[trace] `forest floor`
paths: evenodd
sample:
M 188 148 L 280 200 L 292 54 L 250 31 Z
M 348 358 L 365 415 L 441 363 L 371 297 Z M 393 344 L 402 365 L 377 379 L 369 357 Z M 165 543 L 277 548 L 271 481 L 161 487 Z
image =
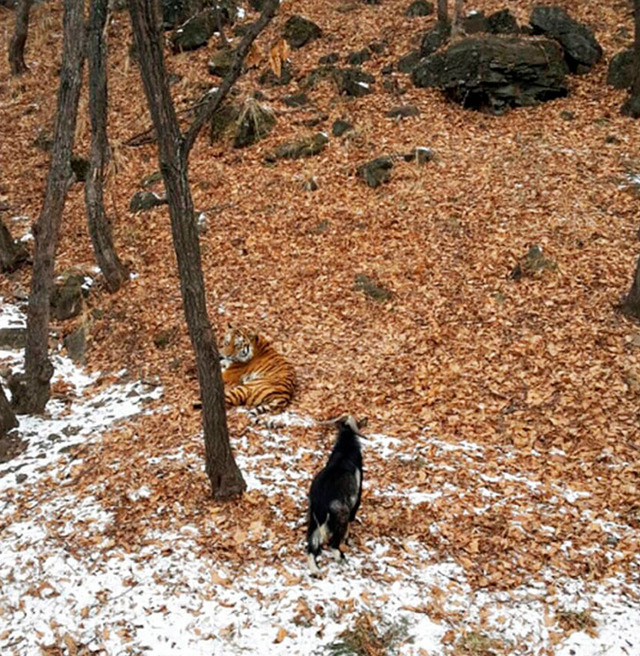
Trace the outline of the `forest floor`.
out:
M 134 274 L 123 290 L 109 295 L 95 272 L 80 183 L 69 188 L 56 269 L 79 268 L 95 279 L 81 317 L 54 325 L 54 346 L 81 324 L 89 333 L 86 369 L 81 374 L 58 352 L 58 375 L 49 418 L 21 418 L 27 449 L 0 467 L 0 650 L 14 654 L 135 653 L 284 653 L 443 654 L 640 654 L 633 626 L 640 624 L 640 427 L 640 342 L 637 325 L 618 312 L 638 255 L 639 197 L 638 123 L 618 115 L 625 93 L 606 87 L 607 63 L 616 52 L 630 45 L 632 22 L 625 3 L 562 2 L 572 16 L 590 23 L 606 55 L 587 76 L 571 76 L 569 97 L 496 117 L 464 110 L 394 72 L 387 90 L 380 70 L 411 50 L 435 18 L 406 18 L 401 0 L 375 5 L 288 0 L 260 43 L 266 51 L 290 15 L 300 13 L 320 24 L 325 36 L 290 54 L 294 77 L 286 88 L 258 85 L 267 57 L 241 79 L 240 98 L 259 88 L 278 119 L 272 135 L 241 151 L 201 136 L 191 157 L 190 176 L 196 208 L 207 216 L 201 244 L 211 319 L 220 335 L 228 322 L 249 326 L 272 338 L 296 367 L 300 384 L 289 414 L 258 423 L 236 409 L 228 413 L 232 445 L 250 488 L 241 500 L 220 506 L 211 500 L 205 474 L 193 355 L 186 332 L 166 206 L 138 214 L 128 212 L 129 199 L 158 168 L 154 144 L 129 148 L 126 140 L 151 126 L 136 67 L 129 57 L 130 30 L 126 12 L 114 12 L 109 26 L 110 136 L 114 155 L 106 195 L 118 252 Z M 27 238 L 40 209 L 49 156 L 35 145 L 51 136 L 60 59 L 61 7 L 56 1 L 35 8 L 29 34 L 28 74 L 17 80 L 0 71 L 0 200 L 11 208 L 3 217 L 16 237 Z M 334 436 L 314 423 L 346 411 L 368 419 L 363 503 L 345 567 L 322 561 L 323 579 L 312 581 L 306 573 L 303 541 L 307 486 L 329 451 Z M 373 41 L 385 41 L 385 49 L 362 66 L 376 77 L 373 94 L 356 99 L 339 96 L 329 79 L 308 90 L 309 106 L 293 109 L 282 104 L 283 95 L 297 92 L 320 57 L 334 51 L 343 58 Z M 177 108 L 186 109 L 217 81 L 206 70 L 213 46 L 167 58 Z M 330 126 L 337 118 L 351 121 L 355 129 L 310 159 L 269 163 L 264 158 L 280 143 Z M 423 166 L 397 158 L 388 183 L 373 190 L 354 174 L 358 165 L 381 155 L 397 155 L 421 146 L 433 148 L 437 157 Z M 21 320 L 17 309 L 29 285 L 29 269 L 0 279 L 3 316 Z M 534 244 L 555 265 L 515 281 L 509 273 Z M 356 288 L 363 273 L 391 292 L 379 303 Z M 14 14 L 0 9 L 0 56 L 4 62 Z M 76 151 L 87 153 L 90 126 L 82 98 Z M 419 115 L 397 121 L 384 112 L 407 103 L 418 107 Z M 507 3 L 523 24 L 534 2 Z M 489 0 L 474 6 L 489 13 L 506 5 Z M 319 188 L 306 192 L 302 184 L 313 176 Z M 1 354 L 12 367 L 17 355 Z

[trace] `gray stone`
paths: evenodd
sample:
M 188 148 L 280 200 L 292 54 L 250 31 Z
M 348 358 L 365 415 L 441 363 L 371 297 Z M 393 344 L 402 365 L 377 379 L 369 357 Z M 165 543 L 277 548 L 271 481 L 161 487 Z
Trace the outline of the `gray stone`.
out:
M 392 297 L 392 293 L 382 285 L 373 280 L 372 278 L 365 274 L 360 273 L 355 276 L 354 290 L 361 291 L 377 302 L 383 302 L 388 300 Z
M 516 19 L 509 9 L 503 9 L 496 12 L 487 17 L 488 29 L 492 34 L 516 34 L 520 32 L 520 29 Z
M 0 329 L 0 349 L 17 350 L 24 348 L 26 341 L 26 327 L 5 327 Z
M 208 63 L 208 70 L 211 75 L 221 77 L 225 77 L 229 71 L 232 65 L 234 60 L 232 51 L 228 49 L 219 49 L 212 55 Z
M 332 128 L 332 135 L 338 137 L 353 129 L 353 125 L 349 122 L 344 120 L 338 119 L 333 123 Z
M 414 105 L 401 105 L 403 106 L 398 106 L 391 109 L 386 112 L 384 116 L 391 118 L 404 118 L 418 116 L 420 113 L 419 109 Z
M 171 37 L 172 50 L 176 53 L 186 51 L 191 51 L 205 46 L 213 35 L 217 30 L 217 20 L 215 12 L 211 8 L 201 12 L 189 19 L 174 31 Z
M 436 25 L 422 37 L 420 52 L 421 57 L 426 57 L 430 55 L 440 48 L 448 39 L 450 35 L 450 26 L 447 24 L 436 23 Z
M 82 325 L 68 335 L 64 337 L 63 342 L 69 356 L 74 363 L 82 365 L 86 364 L 86 351 L 87 347 L 86 330 L 84 326 Z
M 234 148 L 243 148 L 252 145 L 269 134 L 275 125 L 276 119 L 272 112 L 263 107 L 256 101 L 250 98 L 246 102 L 240 113 L 237 124 L 233 145 Z
M 374 76 L 368 73 L 364 72 L 358 68 L 344 68 L 334 70 L 334 75 L 340 94 L 356 97 L 361 97 L 372 93 L 372 85 L 375 80 Z
M 61 274 L 55 282 L 50 301 L 51 309 L 51 315 L 56 319 L 62 321 L 77 316 L 82 311 L 85 294 L 83 287 L 85 280 L 84 274 L 73 269 L 70 269 Z
M 322 30 L 317 24 L 299 15 L 292 15 L 286 22 L 283 29 L 283 36 L 292 48 L 297 49 L 302 47 L 312 40 L 322 37 Z
M 392 160 L 387 157 L 381 157 L 373 160 L 362 165 L 357 168 L 357 175 L 363 179 L 370 187 L 374 188 L 389 181 L 390 177 L 390 173 L 393 166 Z
M 566 76 L 568 69 L 562 50 L 557 42 L 547 39 L 532 39 L 515 36 L 484 35 L 462 39 L 446 49 L 420 61 L 411 74 L 415 86 L 440 88 L 449 98 L 468 108 L 499 114 L 511 107 L 530 106 L 568 94 Z
M 603 52 L 601 47 L 597 41 L 591 28 L 572 19 L 562 8 L 555 6 L 535 6 L 531 13 L 530 22 L 536 33 L 543 34 L 558 41 L 564 50 L 568 65 L 571 71 L 578 74 L 587 72 L 602 56 Z
M 293 94 L 287 95 L 283 97 L 283 103 L 288 106 L 296 108 L 305 106 L 308 102 L 308 97 L 303 93 L 298 94 Z
M 313 156 L 318 154 L 324 150 L 329 140 L 326 134 L 320 132 L 308 137 L 285 143 L 278 147 L 275 152 L 268 157 L 269 162 L 278 159 L 298 159 Z
M 135 212 L 149 210 L 157 206 L 163 205 L 167 203 L 167 201 L 165 197 L 149 191 L 141 191 L 135 193 L 130 202 L 129 207 L 129 211 L 135 213 Z
M 371 50 L 367 47 L 360 50 L 350 53 L 347 57 L 346 61 L 349 66 L 359 66 L 363 63 L 371 58 Z
M 410 17 L 417 17 L 431 15 L 434 11 L 434 4 L 425 0 L 414 0 L 405 11 L 405 14 Z
M 631 87 L 633 80 L 633 49 L 627 49 L 616 54 L 611 60 L 609 66 L 607 80 L 607 84 L 618 89 L 627 89 Z
M 409 53 L 398 60 L 397 67 L 398 71 L 406 74 L 410 74 L 420 61 L 422 57 L 421 50 L 414 50 Z

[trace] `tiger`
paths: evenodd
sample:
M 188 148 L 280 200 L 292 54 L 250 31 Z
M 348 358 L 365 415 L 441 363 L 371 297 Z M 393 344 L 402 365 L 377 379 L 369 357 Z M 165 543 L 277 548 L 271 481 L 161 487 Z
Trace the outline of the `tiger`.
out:
M 295 371 L 292 365 L 279 353 L 274 348 L 266 338 L 229 325 L 228 330 L 221 344 L 219 351 L 222 374 L 225 385 L 225 403 L 230 406 L 247 406 L 256 414 L 269 411 L 280 411 L 292 401 L 296 382 Z

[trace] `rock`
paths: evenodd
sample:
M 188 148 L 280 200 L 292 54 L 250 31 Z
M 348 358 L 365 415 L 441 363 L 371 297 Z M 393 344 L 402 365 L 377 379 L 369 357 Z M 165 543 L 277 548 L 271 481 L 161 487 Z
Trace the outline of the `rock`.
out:
M 293 69 L 291 63 L 288 61 L 283 62 L 281 67 L 280 76 L 277 76 L 269 66 L 261 75 L 259 79 L 259 84 L 267 86 L 285 86 L 289 84 L 293 77 Z
M 315 115 L 308 119 L 303 122 L 303 125 L 310 128 L 314 128 L 323 123 L 329 119 L 329 115 L 325 113 L 321 113 Z
M 168 347 L 173 340 L 176 334 L 176 329 L 174 328 L 160 330 L 153 338 L 153 342 L 156 348 L 160 349 L 164 349 Z
M 25 347 L 26 339 L 26 327 L 2 327 L 0 330 L 0 349 L 5 350 L 19 350 Z
M 618 89 L 627 89 L 631 87 L 633 80 L 633 49 L 628 49 L 617 53 L 611 60 L 609 66 L 607 80 L 607 84 Z
M 344 120 L 338 119 L 333 123 L 332 128 L 332 135 L 338 137 L 342 136 L 347 132 L 353 129 L 353 125 L 349 122 Z
M 404 118 L 416 116 L 420 115 L 419 109 L 414 105 L 401 105 L 403 106 L 398 106 L 391 109 L 386 112 L 384 116 L 391 118 Z
M 517 281 L 525 277 L 533 277 L 547 270 L 554 270 L 558 267 L 555 262 L 545 257 L 542 252 L 542 248 L 538 245 L 534 245 L 529 250 L 526 255 L 521 258 L 509 275 L 510 279 Z
M 509 9 L 502 9 L 487 17 L 488 31 L 494 34 L 516 34 L 520 32 L 520 29 L 516 19 Z
M 321 65 L 328 65 L 337 63 L 339 59 L 339 55 L 337 52 L 333 52 L 319 58 L 318 63 Z
M 162 20 L 163 29 L 171 29 L 184 22 L 206 8 L 207 0 L 161 0 Z
M 437 23 L 434 27 L 423 36 L 420 48 L 420 57 L 426 57 L 430 55 L 440 48 L 448 39 L 450 35 L 450 26 Z
M 316 67 L 310 70 L 306 76 L 302 84 L 302 87 L 307 88 L 313 88 L 320 82 L 327 79 L 333 79 L 336 74 L 336 67 L 328 64 Z
M 221 48 L 214 52 L 208 63 L 208 70 L 210 74 L 219 77 L 225 77 L 231 68 L 234 60 L 232 50 Z
M 568 89 L 565 77 L 568 71 L 562 50 L 556 42 L 548 39 L 530 39 L 517 36 L 504 37 L 492 35 L 465 38 L 453 44 L 443 51 L 421 60 L 412 73 L 412 80 L 417 87 L 439 87 L 448 97 L 468 108 L 499 114 L 511 107 L 528 106 L 567 95 Z
M 372 278 L 365 274 L 360 273 L 355 276 L 354 290 L 363 292 L 368 296 L 377 302 L 383 302 L 388 300 L 392 297 L 392 293 L 382 285 L 374 281 Z
M 365 180 L 369 187 L 374 188 L 389 181 L 391 168 L 393 167 L 393 163 L 391 159 L 387 157 L 381 157 L 373 160 L 362 165 L 357 168 L 357 175 Z
M 72 172 L 77 182 L 85 182 L 89 173 L 90 167 L 90 163 L 87 158 L 74 155 L 72 155 L 70 160 L 70 164 Z
M 322 36 L 322 30 L 317 24 L 299 15 L 292 15 L 286 22 L 283 29 L 283 36 L 292 48 L 297 49 L 302 47 L 312 40 Z
M 470 11 L 463 19 L 462 24 L 463 31 L 466 35 L 470 35 L 480 33 L 486 33 L 490 31 L 488 20 L 483 11 Z
M 398 71 L 406 74 L 410 74 L 422 58 L 421 50 L 414 50 L 409 53 L 398 60 L 397 67 Z
M 434 11 L 434 4 L 425 0 L 414 0 L 405 11 L 405 14 L 410 17 L 415 17 L 431 15 Z
M 350 66 L 359 66 L 363 63 L 371 58 L 371 53 L 370 48 L 366 47 L 358 51 L 353 52 L 347 56 L 347 64 Z
M 620 108 L 620 113 L 625 116 L 636 119 L 640 117 L 640 96 L 634 96 L 630 94 L 629 95 Z
M 188 20 L 175 30 L 171 36 L 171 41 L 173 52 L 175 53 L 194 50 L 207 45 L 209 40 L 217 30 L 217 20 L 215 11 L 208 9 L 197 14 Z
M 86 350 L 87 346 L 86 331 L 84 325 L 82 325 L 68 335 L 64 337 L 63 344 L 66 349 L 69 356 L 74 363 L 84 365 L 86 361 Z
M 365 72 L 358 68 L 344 68 L 342 69 L 335 69 L 334 75 L 338 88 L 340 94 L 356 97 L 361 97 L 372 93 L 371 85 L 375 82 L 374 76 Z
M 56 319 L 62 321 L 77 316 L 82 311 L 85 294 L 83 287 L 85 283 L 85 274 L 74 269 L 70 269 L 62 273 L 55 282 L 50 299 L 51 315 Z
M 411 152 L 404 155 L 404 160 L 408 162 L 415 162 L 420 165 L 421 165 L 434 160 L 435 158 L 435 152 L 432 148 L 424 147 L 415 147 Z
M 160 196 L 154 192 L 146 191 L 141 191 L 135 193 L 130 202 L 129 207 L 129 211 L 133 213 L 141 211 L 149 210 L 157 206 L 163 205 L 167 203 L 166 197 Z
M 324 150 L 329 140 L 326 134 L 320 132 L 308 137 L 285 143 L 279 146 L 274 153 L 268 156 L 268 161 L 274 161 L 277 159 L 299 159 L 305 157 L 309 157 L 318 154 Z
M 298 94 L 286 95 L 283 98 L 283 103 L 290 107 L 302 107 L 308 104 L 308 97 L 303 93 Z
M 569 110 L 564 110 L 560 113 L 560 117 L 564 120 L 574 120 L 575 118 L 575 113 Z
M 233 103 L 228 102 L 220 106 L 214 114 L 210 123 L 210 144 L 220 140 L 232 131 L 240 114 L 241 108 Z
M 260 105 L 255 99 L 250 98 L 245 101 L 244 106 L 238 117 L 237 126 L 233 146 L 235 148 L 241 148 L 249 146 L 255 143 L 269 134 L 272 130 L 276 121 L 275 117 L 272 112 Z
M 587 72 L 602 56 L 603 52 L 601 47 L 595 38 L 593 31 L 586 25 L 578 22 L 571 18 L 562 8 L 555 6 L 535 6 L 531 13 L 530 23 L 536 33 L 545 35 L 558 41 L 564 50 L 568 65 L 571 71 L 578 74 Z
M 141 186 L 146 188 L 154 185 L 158 182 L 160 182 L 163 180 L 162 175 L 160 171 L 156 171 L 152 173 L 143 177 L 141 181 Z
M 367 47 L 372 53 L 377 54 L 383 54 L 387 48 L 387 44 L 384 40 L 382 41 L 374 41 L 369 43 Z

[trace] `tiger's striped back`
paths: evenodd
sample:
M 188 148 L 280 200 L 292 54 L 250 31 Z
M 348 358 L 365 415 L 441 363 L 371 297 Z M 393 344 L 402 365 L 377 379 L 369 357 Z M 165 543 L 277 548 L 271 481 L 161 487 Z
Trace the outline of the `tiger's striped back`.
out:
M 280 354 L 276 351 L 268 340 L 259 335 L 251 335 L 242 330 L 230 327 L 220 347 L 222 373 L 225 384 L 225 400 L 230 407 L 243 405 L 252 408 L 257 412 L 282 410 L 292 399 L 296 383 L 294 367 Z

